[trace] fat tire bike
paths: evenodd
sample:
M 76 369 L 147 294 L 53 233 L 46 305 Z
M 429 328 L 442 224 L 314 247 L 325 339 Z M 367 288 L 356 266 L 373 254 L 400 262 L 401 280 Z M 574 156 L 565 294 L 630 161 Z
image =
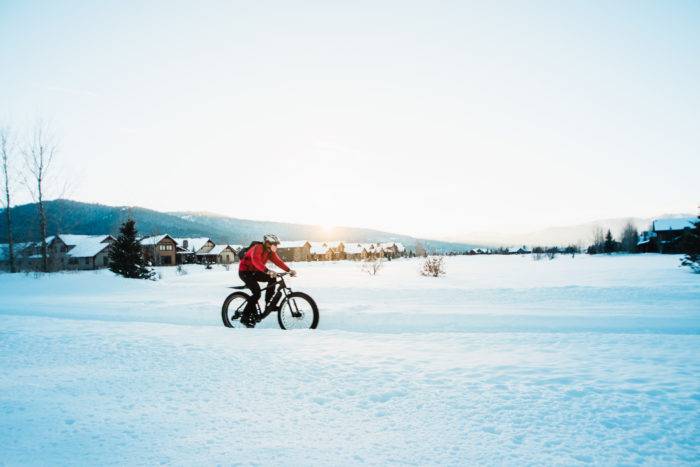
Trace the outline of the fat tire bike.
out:
M 314 329 L 318 326 L 319 316 L 318 308 L 315 302 L 308 294 L 301 292 L 294 292 L 285 284 L 284 277 L 289 273 L 278 273 L 276 281 L 263 289 L 265 292 L 269 288 L 276 289 L 270 302 L 264 311 L 261 310 L 259 303 L 255 303 L 255 313 L 251 320 L 250 327 L 241 322 L 245 308 L 252 296 L 242 291 L 248 289 L 247 285 L 228 287 L 237 290 L 226 297 L 222 306 L 221 314 L 224 325 L 230 328 L 238 328 L 251 327 L 260 322 L 277 310 L 278 323 L 281 329 Z

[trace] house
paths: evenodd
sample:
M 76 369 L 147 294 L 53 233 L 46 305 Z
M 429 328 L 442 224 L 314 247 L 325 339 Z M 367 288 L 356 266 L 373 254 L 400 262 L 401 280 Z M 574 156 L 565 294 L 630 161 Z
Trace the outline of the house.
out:
M 196 255 L 198 263 L 213 264 L 215 263 L 228 264 L 234 263 L 236 259 L 236 250 L 231 246 L 226 244 L 214 245 L 211 249 L 207 248 L 199 251 Z
M 177 242 L 170 236 L 166 234 L 164 235 L 152 236 L 143 238 L 139 241 L 141 245 L 143 254 L 145 259 L 154 265 L 173 265 L 177 264 Z
M 49 271 L 53 271 L 65 269 L 67 262 L 67 253 L 70 247 L 58 235 L 54 235 L 45 238 L 46 247 L 47 265 Z M 42 251 L 42 242 L 33 242 L 30 247 L 26 250 L 26 260 L 24 266 L 25 269 L 41 270 L 43 266 Z
M 689 218 L 669 218 L 653 220 L 649 231 L 642 232 L 639 238 L 637 246 L 640 251 L 645 252 L 676 253 L 680 253 L 680 241 L 684 232 L 692 230 L 700 219 L 691 217 Z
M 384 252 L 382 248 L 379 244 L 370 243 L 361 244 L 366 250 L 367 254 L 365 259 L 378 259 L 384 257 Z
M 236 252 L 233 246 L 225 244 L 220 245 L 215 245 L 212 249 L 205 253 L 207 257 L 207 262 L 225 264 L 231 264 L 235 262 L 236 258 Z
M 326 244 L 322 242 L 310 242 L 310 259 L 314 261 L 329 261 L 333 260 L 334 253 L 332 249 Z
M 344 250 L 346 259 L 351 260 L 362 260 L 367 258 L 367 252 L 361 243 L 356 243 L 348 242 L 344 244 Z
M 177 264 L 197 262 L 199 253 L 204 253 L 210 251 L 215 245 L 211 239 L 207 237 L 196 237 L 192 238 L 174 238 L 177 244 Z
M 312 260 L 317 261 L 321 260 L 324 261 L 334 261 L 346 259 L 345 246 L 345 242 L 334 240 L 336 241 L 313 242 L 309 242 L 311 246 L 310 253 Z
M 110 235 L 85 235 L 62 234 L 46 237 L 48 267 L 49 265 L 49 270 L 78 269 L 83 270 L 100 268 L 109 266 L 109 246 L 117 240 Z M 27 242 L 13 245 L 18 268 L 26 270 L 31 269 L 39 270 L 42 266 L 41 243 L 37 242 Z M 1 252 L 8 249 L 0 248 L 0 258 L 4 258 L 7 253 Z
M 508 254 L 529 254 L 532 252 L 528 250 L 527 246 L 524 245 L 522 246 L 511 247 L 507 249 Z
M 390 242 L 386 242 L 378 244 L 385 256 L 392 258 L 397 258 L 404 255 L 405 249 L 404 245 L 400 243 Z
M 279 243 L 277 253 L 283 261 L 309 261 L 311 258 L 311 244 L 307 241 L 287 241 Z
M 83 270 L 104 268 L 109 266 L 109 248 L 117 240 L 110 235 L 100 235 L 96 236 L 80 235 L 61 235 L 59 236 L 69 248 L 66 254 L 67 260 L 65 266 L 68 269 L 78 269 Z

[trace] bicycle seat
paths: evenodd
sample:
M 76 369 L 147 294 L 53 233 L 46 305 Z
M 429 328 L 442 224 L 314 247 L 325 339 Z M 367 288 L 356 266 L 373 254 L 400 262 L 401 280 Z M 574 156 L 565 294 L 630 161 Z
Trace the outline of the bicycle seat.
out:
M 243 290 L 249 288 L 245 285 L 240 285 L 242 286 L 231 286 L 227 288 L 229 288 L 239 290 Z

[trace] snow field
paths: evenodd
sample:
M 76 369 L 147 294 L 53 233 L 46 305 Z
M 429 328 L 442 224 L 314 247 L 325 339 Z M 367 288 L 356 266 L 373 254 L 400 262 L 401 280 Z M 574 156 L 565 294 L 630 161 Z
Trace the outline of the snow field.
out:
M 448 259 L 448 276 L 438 279 L 418 277 L 418 261 L 392 261 L 375 278 L 362 273 L 354 262 L 297 264 L 301 276 L 289 283 L 315 297 L 321 308 L 321 330 L 280 332 L 273 317 L 264 329 L 230 330 L 220 324 L 219 308 L 236 273 L 190 266 L 185 277 L 165 268 L 160 282 L 122 280 L 105 271 L 42 276 L 0 275 L 0 457 L 0 465 L 150 465 L 251 464 L 274 465 L 557 465 L 610 464 L 691 465 L 700 464 L 700 280 L 677 267 L 675 256 L 646 255 L 533 261 L 526 257 L 469 257 Z

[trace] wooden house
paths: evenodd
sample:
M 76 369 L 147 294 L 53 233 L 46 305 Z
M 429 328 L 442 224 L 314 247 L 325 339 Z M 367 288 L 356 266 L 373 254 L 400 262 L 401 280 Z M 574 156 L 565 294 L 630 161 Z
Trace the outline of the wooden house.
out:
M 157 266 L 166 265 L 173 265 L 177 264 L 177 242 L 167 234 L 155 236 L 145 237 L 140 240 L 140 242 L 144 258 L 152 264 Z
M 279 243 L 277 253 L 283 261 L 309 261 L 311 258 L 311 243 L 307 241 L 287 241 Z
M 67 258 L 66 265 L 66 269 L 76 269 L 83 270 L 104 268 L 109 266 L 109 249 L 116 239 L 110 235 L 100 235 L 96 236 L 80 235 L 61 235 L 59 236 L 69 248 L 66 254 Z
M 206 256 L 200 255 L 211 250 L 215 245 L 211 239 L 207 237 L 190 237 L 188 238 L 174 238 L 177 244 L 177 249 L 176 253 L 177 257 L 177 264 L 192 263 L 201 260 Z
M 681 248 L 680 241 L 685 232 L 692 230 L 696 224 L 700 219 L 699 218 L 677 218 L 655 219 L 652 223 L 650 230 L 642 233 L 639 238 L 637 246 L 639 251 L 646 252 L 674 253 L 682 253 Z

